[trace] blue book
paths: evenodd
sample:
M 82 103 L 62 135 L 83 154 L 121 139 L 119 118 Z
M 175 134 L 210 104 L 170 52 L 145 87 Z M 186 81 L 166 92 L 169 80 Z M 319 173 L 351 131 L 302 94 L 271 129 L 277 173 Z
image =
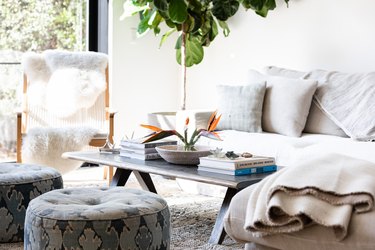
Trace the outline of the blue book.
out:
M 268 166 L 256 167 L 239 169 L 233 170 L 227 170 L 210 167 L 202 166 L 198 166 L 198 170 L 201 171 L 203 171 L 215 173 L 232 175 L 237 176 L 246 175 L 257 174 L 262 173 L 273 172 L 277 170 L 277 166 L 275 165 L 270 165 Z

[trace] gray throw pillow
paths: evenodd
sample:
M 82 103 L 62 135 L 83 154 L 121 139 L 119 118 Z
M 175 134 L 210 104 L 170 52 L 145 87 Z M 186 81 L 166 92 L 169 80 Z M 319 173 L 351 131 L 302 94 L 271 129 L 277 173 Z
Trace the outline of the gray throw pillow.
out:
M 235 130 L 249 132 L 262 132 L 261 123 L 262 109 L 266 86 L 265 82 L 263 81 L 241 86 L 237 85 L 217 85 L 218 103 L 218 113 L 222 114 L 222 117 L 217 127 L 220 130 Z
M 266 76 L 254 70 L 250 70 L 249 73 L 250 82 L 258 82 L 262 80 L 267 82 L 267 88 L 264 100 L 262 122 L 262 127 L 264 131 L 282 134 L 284 135 L 297 137 L 301 136 L 302 130 L 304 129 L 314 93 L 317 87 L 317 82 L 313 80 L 294 79 L 276 76 Z

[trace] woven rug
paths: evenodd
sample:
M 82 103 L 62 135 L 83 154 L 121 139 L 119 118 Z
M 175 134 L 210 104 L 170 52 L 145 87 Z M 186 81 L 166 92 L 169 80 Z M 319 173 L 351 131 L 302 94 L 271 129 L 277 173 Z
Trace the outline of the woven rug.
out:
M 222 245 L 209 244 L 208 241 L 219 209 L 223 198 L 212 197 L 187 193 L 181 190 L 177 182 L 173 180 L 165 179 L 159 176 L 153 176 L 154 182 L 159 194 L 165 198 L 169 205 L 172 217 L 172 223 L 171 250 L 199 249 L 216 250 L 231 250 L 244 249 L 244 244 L 237 243 L 227 236 Z M 65 188 L 74 187 L 87 187 L 107 185 L 106 181 L 102 180 L 103 170 L 100 166 L 95 168 L 82 168 L 70 174 L 63 176 Z M 13 243 L 9 244 L 0 244 L 0 250 L 19 250 L 23 249 L 23 243 Z M 132 175 L 125 187 L 139 188 L 137 182 Z

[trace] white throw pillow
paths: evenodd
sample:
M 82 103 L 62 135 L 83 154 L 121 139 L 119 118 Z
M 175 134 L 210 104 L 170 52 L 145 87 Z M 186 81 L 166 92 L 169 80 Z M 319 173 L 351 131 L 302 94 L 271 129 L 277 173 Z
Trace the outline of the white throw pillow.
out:
M 218 111 L 222 116 L 217 128 L 220 130 L 234 130 L 250 132 L 262 132 L 261 121 L 262 113 L 262 109 L 266 86 L 265 81 L 261 81 L 250 84 L 241 86 L 237 85 L 217 85 L 218 103 Z
M 327 114 L 318 107 L 313 98 L 313 102 L 311 105 L 307 119 L 305 128 L 304 128 L 303 132 L 317 134 L 322 134 L 333 135 L 343 137 L 348 137 L 343 130 L 330 119 Z M 265 74 L 275 76 L 281 76 L 296 79 L 303 79 L 308 74 L 305 72 L 283 68 L 278 67 L 274 66 L 268 66 L 264 68 Z
M 301 136 L 302 130 L 304 129 L 311 104 L 313 95 L 317 87 L 317 82 L 313 80 L 294 79 L 276 76 L 266 76 L 254 70 L 250 70 L 249 73 L 250 82 L 266 81 L 267 87 L 264 100 L 262 122 L 262 127 L 264 131 L 282 134 L 284 135 L 297 137 Z

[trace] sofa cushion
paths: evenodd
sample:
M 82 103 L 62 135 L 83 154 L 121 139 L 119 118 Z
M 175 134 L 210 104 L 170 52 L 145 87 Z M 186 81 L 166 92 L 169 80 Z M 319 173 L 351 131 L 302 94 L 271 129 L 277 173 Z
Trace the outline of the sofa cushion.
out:
M 303 132 L 308 133 L 312 133 L 334 135 L 343 137 L 347 137 L 344 131 L 329 118 L 326 113 L 319 108 L 318 107 L 314 100 L 311 105 L 307 119 L 305 128 L 304 128 Z M 262 70 L 268 75 L 277 76 L 281 76 L 295 79 L 298 78 L 304 78 L 307 74 L 307 72 L 298 71 L 289 69 L 282 68 L 274 66 L 267 66 Z
M 328 152 L 345 155 L 356 158 L 373 162 L 375 163 L 375 142 L 366 142 L 351 140 L 353 139 L 329 135 L 315 134 L 310 134 L 306 133 L 299 137 L 293 137 L 272 133 L 262 132 L 264 133 L 251 133 L 232 130 L 219 131 L 222 141 L 211 140 L 203 137 L 199 139 L 199 144 L 210 146 L 212 149 L 216 147 L 221 148 L 225 151 L 234 151 L 240 153 L 245 152 L 249 152 L 255 155 L 262 155 L 275 157 L 277 166 L 289 166 L 299 159 L 305 157 L 306 159 L 310 157 L 303 149 L 308 148 L 315 150 L 313 154 L 320 154 Z
M 240 131 L 253 132 L 262 132 L 261 122 L 263 102 L 265 93 L 266 85 L 264 81 L 258 81 L 251 84 L 241 86 L 241 85 L 217 85 L 218 103 L 218 111 L 222 116 L 217 128 L 219 130 L 232 129 Z
M 295 79 L 276 76 L 270 76 L 264 75 L 254 70 L 249 70 L 249 78 L 250 82 L 266 81 L 267 88 L 264 100 L 262 122 L 262 127 L 264 131 L 277 133 L 285 135 L 297 137 L 301 136 L 302 131 L 305 126 L 313 95 L 317 87 L 317 82 L 313 80 L 309 80 Z

